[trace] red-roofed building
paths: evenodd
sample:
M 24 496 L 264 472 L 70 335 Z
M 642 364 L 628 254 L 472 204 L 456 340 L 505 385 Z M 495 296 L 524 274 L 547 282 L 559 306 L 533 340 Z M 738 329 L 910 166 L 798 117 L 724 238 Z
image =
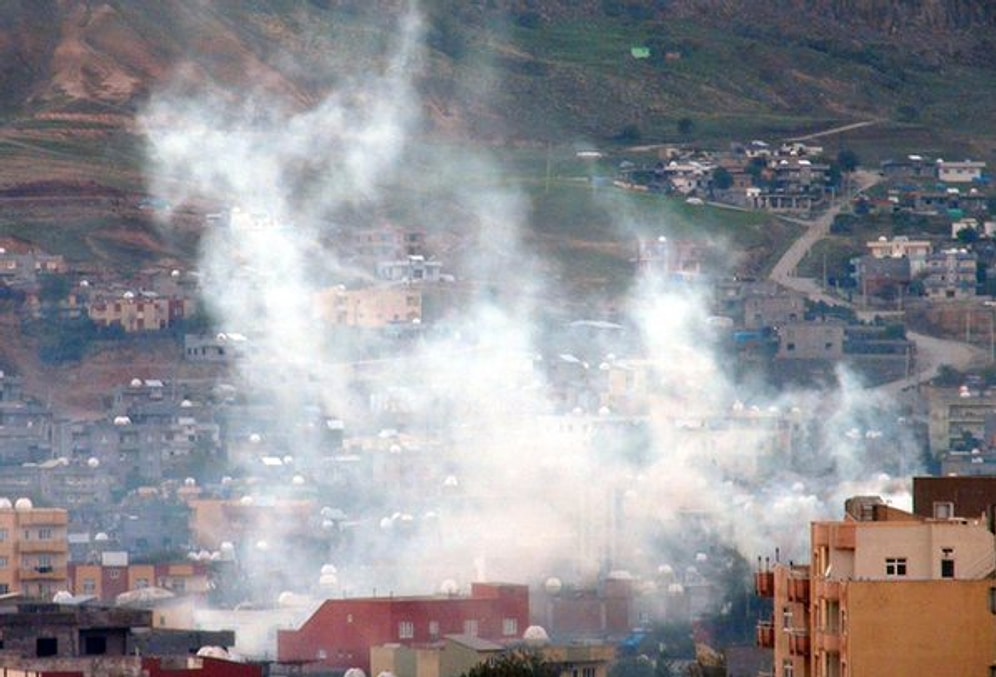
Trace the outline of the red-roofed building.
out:
M 445 635 L 465 634 L 497 642 L 519 641 L 529 622 L 529 589 L 522 585 L 474 583 L 469 596 L 384 597 L 328 600 L 297 630 L 277 631 L 278 663 L 308 663 L 305 669 L 315 671 L 344 670 L 357 666 L 369 674 L 371 647 L 392 643 L 408 646 L 425 645 L 440 642 Z

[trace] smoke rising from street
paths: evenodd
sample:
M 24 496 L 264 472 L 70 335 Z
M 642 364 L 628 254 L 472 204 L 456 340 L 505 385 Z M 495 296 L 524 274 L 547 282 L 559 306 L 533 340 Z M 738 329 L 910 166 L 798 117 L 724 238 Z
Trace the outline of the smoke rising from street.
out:
M 260 92 L 193 93 L 179 87 L 154 95 L 144 114 L 153 192 L 174 205 L 209 202 L 231 218 L 206 227 L 199 250 L 203 297 L 220 332 L 246 338 L 246 358 L 237 364 L 239 387 L 279 412 L 252 438 L 264 454 L 291 455 L 310 488 L 329 452 L 302 432 L 313 412 L 343 421 L 347 432 L 379 437 L 373 422 L 391 419 L 370 404 L 390 396 L 404 412 L 404 428 L 382 431 L 383 449 L 366 448 L 386 471 L 345 495 L 329 484 L 315 497 L 320 504 L 344 509 L 355 524 L 352 544 L 329 554 L 339 567 L 337 586 L 326 593 L 423 592 L 449 579 L 463 586 L 476 579 L 536 582 L 552 576 L 586 583 L 614 568 L 652 579 L 661 565 L 690 563 L 699 547 L 687 534 L 734 547 L 748 559 L 779 546 L 786 556 L 805 557 L 808 520 L 839 517 L 846 496 L 880 492 L 901 501 L 903 491 L 882 472 L 914 471 L 915 446 L 885 403 L 844 372 L 834 393 L 799 390 L 772 395 L 736 384 L 724 366 L 704 290 L 643 274 L 625 302 L 624 313 L 635 340 L 624 345 L 611 336 L 587 342 L 588 355 L 563 354 L 563 363 L 589 380 L 625 378 L 648 404 L 638 415 L 623 414 L 597 402 L 567 404 L 557 393 L 555 351 L 543 350 L 540 318 L 557 285 L 544 264 L 521 240 L 529 218 L 529 196 L 511 184 L 438 187 L 441 178 L 495 171 L 487 152 L 471 145 L 433 155 L 418 134 L 422 107 L 416 82 L 426 64 L 419 13 L 411 8 L 396 25 L 396 39 L 378 71 L 357 72 L 309 110 L 294 110 Z M 400 225 L 431 228 L 447 237 L 445 267 L 462 272 L 442 297 L 451 302 L 438 326 L 422 326 L 417 338 L 374 358 L 355 332 L 331 331 L 315 304 L 321 293 L 338 285 L 373 282 L 373 275 L 341 252 L 342 233 L 358 223 L 374 228 L 389 214 Z M 619 215 L 620 233 L 642 229 L 667 234 L 667 224 L 632 224 Z M 312 563 L 299 562 L 301 583 L 318 580 Z M 462 223 L 431 224 L 440 214 L 463 214 Z M 410 146 L 420 144 L 415 172 Z

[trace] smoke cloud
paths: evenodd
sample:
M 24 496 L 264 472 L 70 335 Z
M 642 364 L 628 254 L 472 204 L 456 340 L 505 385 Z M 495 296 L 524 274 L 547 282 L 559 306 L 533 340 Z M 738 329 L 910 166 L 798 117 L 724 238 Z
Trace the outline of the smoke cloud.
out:
M 615 568 L 651 579 L 662 565 L 687 565 L 710 542 L 734 547 L 749 559 L 778 547 L 788 556 L 805 557 L 809 519 L 839 517 L 844 498 L 855 493 L 883 493 L 904 500 L 891 477 L 914 471 L 915 446 L 889 405 L 844 372 L 834 393 L 801 390 L 772 394 L 738 385 L 723 364 L 705 289 L 644 274 L 623 303 L 625 336 L 611 330 L 571 351 L 545 336 L 542 319 L 557 291 L 546 264 L 523 244 L 530 197 L 513 185 L 459 180 L 499 170 L 481 148 L 437 149 L 419 135 L 422 106 L 416 84 L 426 65 L 419 12 L 411 7 L 399 21 L 379 67 L 354 73 L 318 103 L 303 111 L 259 92 L 234 93 L 177 86 L 154 95 L 142 116 L 146 132 L 152 192 L 176 205 L 209 203 L 232 217 L 206 228 L 199 247 L 202 295 L 221 331 L 245 337 L 249 348 L 234 377 L 249 401 L 276 409 L 252 438 L 264 453 L 292 456 L 303 477 L 302 495 L 347 512 L 352 535 L 327 553 L 338 568 L 331 594 L 426 592 L 449 580 L 460 587 L 478 579 L 536 582 L 551 576 L 584 583 Z M 459 271 L 437 325 L 421 327 L 420 338 L 395 345 L 329 329 L 316 310 L 316 295 L 336 285 L 371 284 L 373 275 L 342 254 L 343 233 L 354 227 L 374 227 L 386 220 L 432 231 L 448 269 Z M 375 457 L 374 473 L 323 482 L 332 453 L 302 432 L 315 416 L 343 420 L 355 455 Z M 561 368 L 594 385 L 619 377 L 638 405 L 620 412 L 593 396 L 583 401 L 565 400 L 557 375 Z M 619 232 L 649 231 L 668 236 L 666 226 L 632 223 L 620 214 Z M 318 580 L 320 563 L 301 562 L 300 593 Z M 395 417 L 371 403 L 394 401 Z M 260 496 L 275 488 L 255 485 Z

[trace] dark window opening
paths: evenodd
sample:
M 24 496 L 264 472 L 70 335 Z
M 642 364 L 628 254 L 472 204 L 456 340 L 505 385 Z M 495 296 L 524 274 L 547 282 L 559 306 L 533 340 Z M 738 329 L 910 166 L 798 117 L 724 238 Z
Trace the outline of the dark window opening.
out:
M 51 637 L 38 637 L 36 640 L 36 657 L 43 657 L 56 656 L 58 653 L 58 642 L 57 638 Z
M 941 578 L 954 578 L 955 574 L 955 563 L 953 559 L 941 559 Z

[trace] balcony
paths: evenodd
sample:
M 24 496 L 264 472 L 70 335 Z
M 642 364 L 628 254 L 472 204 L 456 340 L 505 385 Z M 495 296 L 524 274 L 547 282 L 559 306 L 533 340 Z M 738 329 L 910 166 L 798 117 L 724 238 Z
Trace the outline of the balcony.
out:
M 761 597 L 774 598 L 774 572 L 770 571 L 764 571 L 755 573 L 755 594 Z
M 46 540 L 18 541 L 17 548 L 18 552 L 24 554 L 45 553 L 60 554 L 64 554 L 68 552 L 68 543 L 65 539 L 61 540 L 50 539 L 52 540 Z
M 788 585 L 787 596 L 789 601 L 796 602 L 804 604 L 808 604 L 810 599 L 810 578 L 794 574 L 788 578 Z
M 22 581 L 51 580 L 67 580 L 67 569 L 64 567 L 42 566 L 35 567 L 22 567 L 17 570 L 18 578 Z
M 841 597 L 841 581 L 826 579 L 816 579 L 814 583 L 815 589 L 815 596 L 819 599 L 830 601 L 840 601 Z
M 828 653 L 840 653 L 841 649 L 841 637 L 839 633 L 834 630 L 826 629 L 822 629 L 816 633 L 814 638 L 816 650 Z
M 759 621 L 756 628 L 756 645 L 761 648 L 772 649 L 774 648 L 774 630 L 772 621 Z
M 807 631 L 798 629 L 788 630 L 789 650 L 790 654 L 796 656 L 808 656 L 810 652 L 810 639 Z

